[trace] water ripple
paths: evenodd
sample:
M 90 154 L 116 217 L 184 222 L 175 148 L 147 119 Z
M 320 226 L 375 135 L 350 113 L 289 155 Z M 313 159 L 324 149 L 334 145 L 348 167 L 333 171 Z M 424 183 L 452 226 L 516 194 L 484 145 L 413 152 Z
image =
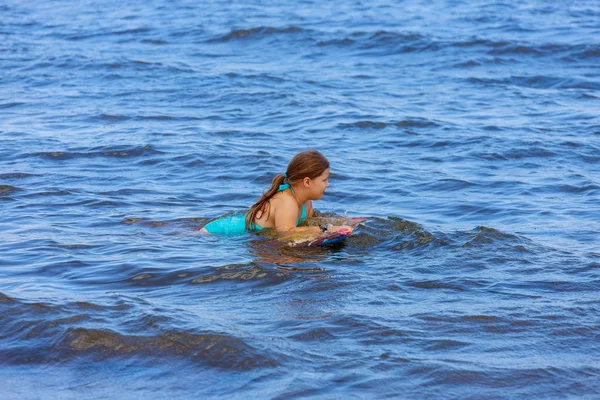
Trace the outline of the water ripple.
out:
M 212 398 L 250 397 L 383 398 L 588 398 L 600 392 L 600 372 L 590 356 L 597 353 L 600 220 L 596 202 L 600 191 L 598 33 L 598 6 L 593 0 L 583 0 L 563 5 L 540 1 L 442 2 L 376 0 L 372 2 L 201 2 L 110 2 L 101 7 L 91 2 L 8 1 L 0 5 L 0 94 L 0 329 L 0 379 L 6 392 L 17 398 L 73 397 L 122 398 L 134 391 L 141 397 Z M 317 215 L 302 225 L 345 224 L 352 217 L 367 217 L 343 243 L 319 248 L 291 246 L 266 232 L 233 238 L 206 235 L 199 229 L 217 216 L 249 209 L 298 151 L 318 148 L 330 160 L 330 186 L 322 200 L 313 202 Z

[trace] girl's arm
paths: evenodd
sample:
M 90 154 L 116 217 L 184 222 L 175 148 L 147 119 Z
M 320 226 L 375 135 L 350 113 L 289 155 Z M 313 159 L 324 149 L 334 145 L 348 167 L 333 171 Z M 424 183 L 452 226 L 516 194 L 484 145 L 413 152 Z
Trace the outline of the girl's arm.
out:
M 285 198 L 281 199 L 276 199 L 279 201 L 273 202 L 275 206 L 273 211 L 274 213 L 274 221 L 275 229 L 280 233 L 309 233 L 316 234 L 321 233 L 321 229 L 317 226 L 305 227 L 296 227 L 296 222 L 298 218 L 298 206 L 295 200 L 296 199 Z M 307 217 L 309 215 L 307 209 Z
M 314 212 L 312 202 L 312 200 L 308 200 L 306 203 L 307 214 L 307 218 L 311 218 L 314 216 Z
M 274 222 L 275 228 L 279 234 L 283 234 L 285 236 L 293 234 L 306 234 L 310 236 L 318 235 L 323 233 L 322 229 L 318 226 L 296 227 L 296 221 L 298 217 L 297 212 L 297 204 L 294 199 L 278 199 L 274 211 Z M 329 226 L 326 232 L 336 232 L 340 230 L 352 230 L 352 228 L 348 226 Z M 307 217 L 311 217 L 313 212 L 311 203 L 310 215 L 307 208 Z

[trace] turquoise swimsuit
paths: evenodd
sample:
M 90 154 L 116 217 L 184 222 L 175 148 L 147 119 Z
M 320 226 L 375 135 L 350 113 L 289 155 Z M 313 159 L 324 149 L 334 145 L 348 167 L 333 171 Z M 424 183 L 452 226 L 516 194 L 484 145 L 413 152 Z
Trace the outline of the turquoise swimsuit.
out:
M 241 235 L 247 233 L 246 226 L 246 213 L 236 214 L 216 219 L 210 222 L 206 225 L 204 227 L 209 233 L 227 236 L 232 236 Z M 304 203 L 302 206 L 301 217 L 295 222 L 297 227 L 302 221 L 306 219 L 306 207 Z M 252 231 L 258 232 L 263 230 L 263 228 L 255 223 Z M 295 194 L 292 188 L 289 186 L 277 191 L 283 191 L 289 187 L 293 194 Z

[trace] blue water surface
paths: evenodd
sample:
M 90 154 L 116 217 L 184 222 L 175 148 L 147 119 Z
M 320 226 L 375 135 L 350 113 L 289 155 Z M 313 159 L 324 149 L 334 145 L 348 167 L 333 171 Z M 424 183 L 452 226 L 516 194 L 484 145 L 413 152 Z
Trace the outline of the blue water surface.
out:
M 0 4 L 0 381 L 5 399 L 202 398 L 441 398 L 598 398 L 600 387 L 600 8 L 596 0 L 569 1 L 308 1 L 83 1 L 3 0 Z M 322 219 L 336 221 L 358 216 L 370 217 L 343 245 L 319 249 L 284 246 L 264 234 L 230 238 L 202 235 L 198 229 L 220 214 L 247 210 L 297 152 L 312 148 L 320 150 L 331 162 L 331 185 L 322 201 L 314 202 Z

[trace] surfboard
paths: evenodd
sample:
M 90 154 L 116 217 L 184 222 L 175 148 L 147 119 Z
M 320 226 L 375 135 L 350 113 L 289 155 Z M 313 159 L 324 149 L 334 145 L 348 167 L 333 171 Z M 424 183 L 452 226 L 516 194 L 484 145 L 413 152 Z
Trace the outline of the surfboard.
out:
M 283 242 L 288 246 L 293 247 L 313 247 L 318 246 L 320 247 L 338 244 L 342 242 L 354 232 L 354 228 L 359 224 L 367 220 L 368 218 L 361 217 L 359 218 L 349 218 L 344 221 L 344 225 L 349 226 L 349 228 L 335 232 L 325 232 L 316 236 L 299 235 L 290 237 L 290 236 L 278 239 Z

